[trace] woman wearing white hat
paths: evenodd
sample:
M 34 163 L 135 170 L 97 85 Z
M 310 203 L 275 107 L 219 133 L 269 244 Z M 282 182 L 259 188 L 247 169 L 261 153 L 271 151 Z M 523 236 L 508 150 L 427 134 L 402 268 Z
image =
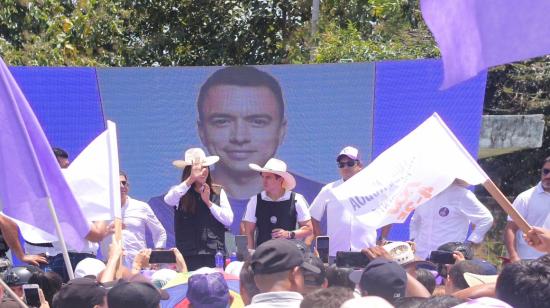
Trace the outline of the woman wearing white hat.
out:
M 167 204 L 175 207 L 174 231 L 177 249 L 182 253 L 190 271 L 203 267 L 215 267 L 215 254 L 219 251 L 225 254 L 225 231 L 231 224 L 233 220 L 233 213 L 226 195 L 221 186 L 212 184 L 209 167 L 219 160 L 219 156 L 206 156 L 203 150 L 199 148 L 191 148 L 185 152 L 185 159 L 173 161 L 173 166 L 183 169 L 182 181 L 179 185 L 173 186 L 165 196 L 164 200 Z

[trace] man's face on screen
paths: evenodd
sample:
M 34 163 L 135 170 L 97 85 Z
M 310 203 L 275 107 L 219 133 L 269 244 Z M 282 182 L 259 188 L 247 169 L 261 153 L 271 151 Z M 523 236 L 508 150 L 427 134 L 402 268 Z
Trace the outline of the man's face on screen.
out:
M 254 172 L 248 166 L 249 162 L 263 166 L 269 158 L 273 157 L 286 132 L 286 120 L 282 120 L 277 101 L 269 88 L 263 86 L 255 87 L 248 87 L 229 85 L 219 85 L 213 87 L 207 92 L 202 107 L 203 116 L 198 125 L 200 137 L 210 154 L 221 156 L 218 166 L 236 173 L 247 173 Z

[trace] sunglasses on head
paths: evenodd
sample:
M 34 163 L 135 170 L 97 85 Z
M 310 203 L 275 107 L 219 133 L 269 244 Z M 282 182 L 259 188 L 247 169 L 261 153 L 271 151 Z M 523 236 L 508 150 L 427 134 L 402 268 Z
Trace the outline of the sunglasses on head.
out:
M 355 165 L 357 161 L 355 160 L 351 160 L 344 162 L 338 161 L 337 164 L 338 168 L 343 168 L 347 166 L 347 167 L 351 167 L 355 166 Z
M 550 169 L 546 168 L 544 168 L 542 169 L 542 173 L 544 176 L 548 176 L 546 175 L 550 174 Z

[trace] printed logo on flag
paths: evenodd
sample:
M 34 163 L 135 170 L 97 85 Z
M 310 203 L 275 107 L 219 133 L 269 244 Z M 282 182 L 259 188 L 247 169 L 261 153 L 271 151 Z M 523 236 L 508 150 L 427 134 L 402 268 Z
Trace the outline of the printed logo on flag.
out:
M 393 207 L 389 209 L 388 214 L 396 216 L 398 220 L 404 219 L 417 207 L 421 204 L 428 200 L 432 198 L 432 194 L 434 190 L 434 188 L 430 186 L 423 185 L 418 182 L 413 182 L 406 185 L 396 199 Z

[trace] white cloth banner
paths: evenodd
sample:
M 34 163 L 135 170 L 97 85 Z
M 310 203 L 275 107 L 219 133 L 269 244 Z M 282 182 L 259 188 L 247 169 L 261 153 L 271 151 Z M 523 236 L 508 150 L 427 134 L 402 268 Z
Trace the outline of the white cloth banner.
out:
M 121 206 L 118 152 L 116 132 L 116 124 L 108 120 L 107 127 L 109 128 L 93 140 L 70 165 L 64 172 L 66 179 L 78 202 L 84 215 L 88 221 L 92 221 L 111 220 L 115 217 L 121 218 Z
M 481 184 L 489 178 L 441 119 L 436 112 L 432 116 L 405 137 L 378 156 L 374 161 L 361 171 L 333 190 L 334 197 L 357 217 L 359 221 L 370 227 L 378 228 L 391 223 L 402 223 L 415 208 L 427 201 L 445 189 L 457 178 L 473 185 Z
M 63 174 L 81 209 L 86 221 L 109 221 L 115 219 L 112 217 L 121 217 L 121 206 L 118 153 L 116 127 L 115 122 L 107 121 L 108 129 L 93 140 L 66 169 L 62 169 Z M 35 243 L 56 242 L 58 238 L 20 220 L 15 220 L 28 241 Z M 81 239 L 83 247 L 89 244 L 87 240 Z

